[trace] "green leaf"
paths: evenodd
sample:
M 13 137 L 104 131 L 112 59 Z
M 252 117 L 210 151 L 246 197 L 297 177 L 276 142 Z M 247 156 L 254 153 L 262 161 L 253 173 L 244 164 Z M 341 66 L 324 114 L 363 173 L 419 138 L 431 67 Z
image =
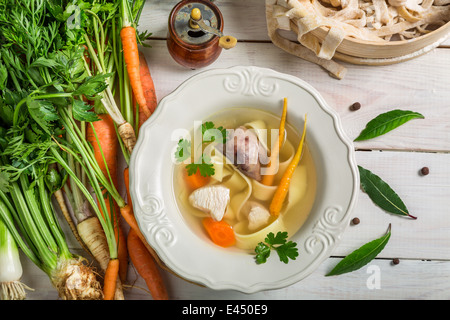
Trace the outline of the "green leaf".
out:
M 50 59 L 43 57 L 39 57 L 32 63 L 31 63 L 30 67 L 47 67 L 51 68 L 56 66 L 58 65 L 56 61 L 52 59 Z
M 10 179 L 10 174 L 4 171 L 0 171 L 0 191 L 5 192 L 5 193 L 9 192 L 10 184 L 11 186 Z
M 270 255 L 270 250 L 275 250 L 277 253 L 280 260 L 281 261 L 287 264 L 289 261 L 289 259 L 295 260 L 298 255 L 297 243 L 291 241 L 287 242 L 288 233 L 279 231 L 276 235 L 272 232 L 268 233 L 265 239 L 264 238 L 265 243 L 261 242 L 256 246 L 255 251 L 256 255 L 255 257 L 257 264 L 265 263 Z
M 286 240 L 288 236 L 288 233 L 286 232 L 278 232 L 276 236 L 275 237 L 274 233 L 270 232 L 265 239 L 266 243 L 270 244 L 271 245 L 277 245 L 286 243 Z
M 106 81 L 112 74 L 108 73 L 109 74 L 100 74 L 90 77 L 86 78 L 86 81 L 81 84 L 74 92 L 73 94 L 76 95 L 84 95 L 89 98 L 93 98 L 99 93 L 106 89 L 108 85 Z
M 367 243 L 351 253 L 339 262 L 326 276 L 338 275 L 354 271 L 359 269 L 367 264 L 377 256 L 384 248 L 388 242 L 390 238 L 391 234 L 391 225 L 389 225 L 388 230 L 385 235 L 377 239 Z
M 36 100 L 29 96 L 26 101 L 28 108 L 29 112 L 32 117 L 41 127 L 47 134 L 51 135 L 50 126 L 52 121 L 58 120 L 58 116 L 56 111 L 52 103 L 46 100 Z
M 289 260 L 290 259 L 295 260 L 298 255 L 298 250 L 296 247 L 296 243 L 292 241 L 290 241 L 276 248 L 277 253 L 281 261 L 287 264 Z
M 201 176 L 205 177 L 214 175 L 215 174 L 215 170 L 213 164 L 203 163 L 198 164 L 196 163 L 193 163 L 186 165 L 186 168 L 189 176 L 194 174 L 198 171 L 200 171 Z
M 393 110 L 379 115 L 367 123 L 366 127 L 354 141 L 359 141 L 371 139 L 382 135 L 392 130 L 413 119 L 424 118 L 422 114 L 415 112 L 411 111 L 399 110 Z
M 406 206 L 396 192 L 384 181 L 380 177 L 368 170 L 358 165 L 360 176 L 360 182 L 363 189 L 368 195 L 374 203 L 384 210 L 391 213 L 399 215 L 408 216 L 412 218 L 416 219 L 416 217 L 410 215 Z
M 213 122 L 209 121 L 204 123 L 203 123 L 201 127 L 203 139 L 203 141 L 208 142 L 214 142 L 217 136 L 218 137 L 222 137 L 221 143 L 226 143 L 226 142 L 228 138 L 228 133 L 226 129 L 221 126 L 217 128 L 215 126 Z
M 255 251 L 256 255 L 255 257 L 257 264 L 261 264 L 266 262 L 268 257 L 270 256 L 271 248 L 264 243 L 262 242 L 261 242 L 256 246 Z
M 4 64 L 3 64 L 0 59 L 0 90 L 4 90 L 6 88 L 6 84 L 8 76 L 7 69 Z
M 182 162 L 187 159 L 191 156 L 191 144 L 189 140 L 184 139 L 180 139 L 178 143 L 177 150 L 176 148 L 175 154 L 175 158 L 178 162 Z
M 91 111 L 92 107 L 92 106 L 88 104 L 81 100 L 74 99 L 72 104 L 73 108 L 73 115 L 76 120 L 82 121 L 93 122 L 99 120 L 99 119 L 96 113 Z

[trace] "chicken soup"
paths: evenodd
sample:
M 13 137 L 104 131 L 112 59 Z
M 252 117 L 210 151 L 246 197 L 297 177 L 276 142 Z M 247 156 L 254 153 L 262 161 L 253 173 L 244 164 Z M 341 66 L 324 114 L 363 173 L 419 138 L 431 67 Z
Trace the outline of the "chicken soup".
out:
M 191 131 L 191 136 L 179 140 L 175 155 L 178 162 L 174 167 L 174 192 L 180 212 L 196 234 L 221 247 L 230 247 L 253 251 L 258 243 L 264 240 L 268 233 L 287 232 L 290 238 L 300 229 L 308 216 L 314 202 L 316 190 L 316 170 L 306 139 L 300 155 L 298 164 L 293 164 L 303 135 L 287 124 L 280 132 L 281 117 L 267 112 L 250 108 L 231 108 L 211 116 Z M 271 206 L 283 187 L 287 188 L 280 201 L 278 212 L 271 211 Z M 294 169 L 288 173 L 290 164 Z M 301 122 L 297 127 L 304 126 Z

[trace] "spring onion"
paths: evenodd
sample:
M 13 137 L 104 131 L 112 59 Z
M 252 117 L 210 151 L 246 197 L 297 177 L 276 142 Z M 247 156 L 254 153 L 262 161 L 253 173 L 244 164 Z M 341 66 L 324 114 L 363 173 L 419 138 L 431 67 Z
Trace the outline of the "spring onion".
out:
M 19 250 L 15 241 L 2 219 L 0 217 L 0 296 L 0 300 L 24 300 L 26 297 L 26 289 L 33 290 L 21 282 L 23 271 L 19 253 Z M 0 201 L 0 210 L 4 211 L 6 215 L 10 213 L 2 201 Z

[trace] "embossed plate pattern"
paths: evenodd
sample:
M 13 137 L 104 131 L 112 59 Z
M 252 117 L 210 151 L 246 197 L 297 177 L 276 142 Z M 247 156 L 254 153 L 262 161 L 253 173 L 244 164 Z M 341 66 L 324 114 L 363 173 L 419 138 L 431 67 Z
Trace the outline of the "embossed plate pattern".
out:
M 161 100 L 155 113 L 142 127 L 130 164 L 130 187 L 136 218 L 146 239 L 166 265 L 181 277 L 217 290 L 230 289 L 248 293 L 285 287 L 303 279 L 310 274 L 331 254 L 349 223 L 352 209 L 356 201 L 359 179 L 352 142 L 345 136 L 337 113 L 329 107 L 317 91 L 299 78 L 264 68 L 239 66 L 226 69 L 214 69 L 201 72 L 184 82 L 173 92 Z M 303 115 L 308 113 L 308 144 L 318 172 L 317 195 L 311 212 L 303 227 L 291 238 L 298 243 L 299 257 L 285 265 L 276 258 L 269 259 L 265 264 L 257 265 L 251 254 L 217 247 L 195 234 L 183 218 L 176 203 L 173 186 L 173 155 L 179 136 L 179 130 L 190 130 L 194 125 L 194 121 L 199 121 L 225 108 L 240 107 L 258 108 L 273 113 L 284 97 L 288 98 L 290 107 L 289 114 L 289 124 L 302 123 Z

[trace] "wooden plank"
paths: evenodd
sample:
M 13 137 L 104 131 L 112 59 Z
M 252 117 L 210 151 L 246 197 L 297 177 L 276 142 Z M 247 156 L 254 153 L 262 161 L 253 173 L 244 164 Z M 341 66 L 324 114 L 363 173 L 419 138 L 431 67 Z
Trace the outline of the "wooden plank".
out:
M 267 28 L 265 18 L 265 1 L 261 0 L 253 0 L 239 1 L 228 0 L 224 1 L 214 1 L 223 15 L 224 27 L 223 33 L 232 35 L 240 41 L 270 41 L 267 32 Z M 157 1 L 147 1 L 144 8 L 140 21 L 139 30 L 149 30 L 152 34 L 152 38 L 166 38 L 168 30 L 168 21 L 171 10 L 179 1 L 177 0 L 168 0 L 166 1 L 161 0 Z
M 258 300 L 262 303 L 266 300 L 280 300 L 303 299 L 325 300 L 329 299 L 338 300 L 381 299 L 441 299 L 446 300 L 450 298 L 449 276 L 450 262 L 440 262 L 401 260 L 398 265 L 393 265 L 391 260 L 385 260 L 377 259 L 360 269 L 351 273 L 330 277 L 324 276 L 341 260 L 337 258 L 331 258 L 325 261 L 314 273 L 297 283 L 282 289 L 265 291 L 247 295 L 234 291 L 215 291 L 187 283 L 173 276 L 169 278 L 174 295 L 174 299 L 198 299 L 207 300 L 211 299 L 226 300 Z
M 406 152 L 357 152 L 357 163 L 363 167 L 370 170 L 379 176 L 395 190 L 407 207 L 411 215 L 417 216 L 417 220 L 388 213 L 376 206 L 365 192 L 360 192 L 357 204 L 353 212 L 354 216 L 360 218 L 361 224 L 349 226 L 345 232 L 341 242 L 332 254 L 338 256 L 344 256 L 367 242 L 383 235 L 387 229 L 388 225 L 392 223 L 392 237 L 380 256 L 387 258 L 397 257 L 405 258 L 441 260 L 450 260 L 450 254 L 447 249 L 450 242 L 450 221 L 448 215 L 450 204 L 450 169 L 448 165 L 450 161 L 450 154 Z M 423 166 L 429 167 L 430 173 L 424 177 L 419 172 Z
M 362 222 L 356 226 L 349 226 L 332 255 L 308 278 L 287 288 L 248 295 L 232 291 L 215 291 L 188 283 L 169 273 L 163 272 L 173 299 L 412 299 L 449 299 L 450 254 L 448 250 L 450 223 L 447 212 L 450 205 L 450 174 L 448 153 L 357 151 L 357 163 L 379 175 L 397 191 L 417 220 L 387 214 L 375 206 L 365 193 L 361 192 L 354 213 Z M 450 49 L 436 49 L 424 56 L 398 65 L 379 67 L 368 67 L 345 64 L 348 69 L 346 77 L 340 81 L 332 79 L 320 67 L 287 54 L 270 43 L 253 43 L 267 41 L 265 22 L 261 17 L 264 11 L 262 0 L 234 1 L 217 1 L 225 17 L 225 30 L 242 41 L 232 50 L 223 52 L 220 58 L 208 68 L 223 68 L 239 64 L 266 67 L 297 76 L 314 86 L 339 114 L 347 134 L 352 139 L 356 137 L 367 122 L 379 113 L 396 108 L 409 109 L 423 113 L 427 119 L 413 121 L 382 137 L 367 142 L 355 144 L 358 149 L 413 150 L 450 152 L 450 111 L 448 107 L 450 78 L 448 72 L 450 65 Z M 178 1 L 159 1 L 147 1 L 141 25 L 155 34 L 149 42 L 153 47 L 144 49 L 151 69 L 159 99 L 170 93 L 186 79 L 203 70 L 187 70 L 177 65 L 168 54 L 164 39 L 167 33 L 167 20 L 170 10 Z M 392 236 L 388 244 L 378 258 L 362 269 L 349 274 L 333 277 L 325 277 L 326 273 L 344 256 L 365 243 L 384 234 L 390 222 L 392 226 Z M 54 300 L 58 298 L 47 276 L 24 257 L 24 282 L 37 290 L 29 294 L 29 299 L 41 299 Z M 150 295 L 143 290 L 146 286 L 144 281 L 136 276 L 134 269 L 130 267 L 129 282 L 134 288 L 125 288 L 125 299 L 151 299 Z M 367 285 L 371 275 L 379 271 L 381 287 L 370 289 Z M 70 246 L 78 253 L 83 253 L 63 223 Z M 356 101 L 362 102 L 362 109 L 356 112 L 349 111 L 348 106 Z M 428 166 L 431 173 L 427 176 L 420 176 L 418 172 L 422 166 Z M 402 260 L 399 265 L 393 266 L 390 260 L 397 256 Z
M 303 280 L 285 288 L 249 294 L 245 294 L 231 290 L 217 291 L 190 283 L 169 273 L 164 273 L 165 280 L 168 286 L 171 300 L 261 300 L 306 299 L 399 299 L 450 299 L 450 261 L 439 261 L 401 260 L 398 265 L 393 265 L 391 259 L 376 259 L 360 269 L 351 273 L 330 277 L 324 276 L 342 259 L 338 258 L 329 258 L 314 272 Z M 35 290 L 27 292 L 27 300 L 59 300 L 56 290 L 52 287 L 48 278 L 42 271 L 33 265 L 26 264 L 23 282 Z M 129 278 L 129 285 L 124 290 L 125 300 L 152 300 L 151 296 L 146 290 L 145 282 L 140 278 L 135 277 L 131 268 Z
M 381 149 L 435 151 L 450 151 L 450 131 L 448 125 L 450 121 L 450 108 L 448 108 L 450 80 L 448 73 L 450 69 L 450 49 L 437 49 L 419 58 L 400 64 L 389 66 L 372 67 L 358 66 L 345 64 L 349 71 L 343 80 L 332 79 L 321 67 L 288 54 L 269 43 L 239 43 L 235 48 L 223 52 L 216 62 L 204 69 L 196 70 L 185 69 L 177 64 L 168 53 L 164 40 L 150 40 L 152 47 L 144 49 L 155 83 L 157 97 L 160 99 L 170 93 L 185 80 L 203 70 L 214 68 L 224 68 L 236 65 L 247 65 L 265 67 L 296 76 L 306 81 L 318 90 L 331 107 L 335 109 L 339 114 L 347 135 L 352 139 L 356 138 L 368 121 L 381 113 L 395 109 L 406 109 L 422 113 L 426 119 L 415 120 L 383 136 L 364 142 L 355 143 L 356 148 L 369 149 Z M 349 111 L 349 106 L 357 101 L 362 104 L 362 108 L 355 112 Z

